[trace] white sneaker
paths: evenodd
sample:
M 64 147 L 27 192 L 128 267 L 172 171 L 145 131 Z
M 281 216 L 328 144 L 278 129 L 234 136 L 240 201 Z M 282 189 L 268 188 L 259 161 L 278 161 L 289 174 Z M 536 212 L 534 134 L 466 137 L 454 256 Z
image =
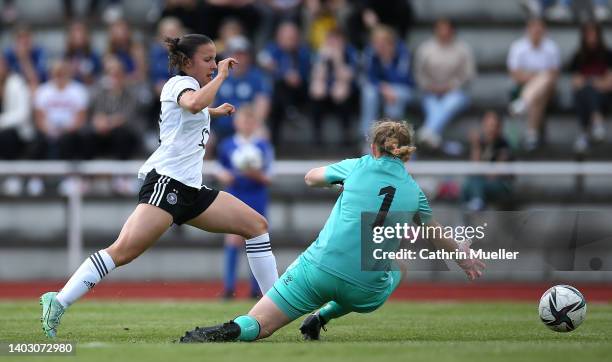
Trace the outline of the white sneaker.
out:
M 527 105 L 525 101 L 521 98 L 519 98 L 510 103 L 509 108 L 509 110 L 508 108 L 509 114 L 513 117 L 519 117 L 525 115 L 527 111 Z
M 552 21 L 563 22 L 572 21 L 573 14 L 571 10 L 568 6 L 560 4 L 556 4 L 548 8 L 545 12 L 546 18 Z
M 589 146 L 588 136 L 584 133 L 581 133 L 575 141 L 574 144 L 574 152 L 578 154 L 583 154 L 588 150 Z
M 592 125 L 591 132 L 591 136 L 594 142 L 600 142 L 604 141 L 606 135 L 606 131 L 603 122 L 597 122 Z
M 611 13 L 610 9 L 608 7 L 604 5 L 596 5 L 594 9 L 594 13 L 596 20 L 601 22 L 606 21 L 610 19 Z

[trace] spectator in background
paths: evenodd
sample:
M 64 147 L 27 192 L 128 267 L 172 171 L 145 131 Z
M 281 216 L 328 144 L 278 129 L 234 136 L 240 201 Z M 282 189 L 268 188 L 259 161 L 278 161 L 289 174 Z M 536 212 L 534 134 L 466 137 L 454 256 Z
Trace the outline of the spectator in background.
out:
M 313 66 L 309 94 L 312 101 L 312 113 L 314 124 L 314 137 L 317 144 L 323 144 L 322 121 L 325 113 L 331 113 L 340 119 L 344 131 L 342 139 L 345 144 L 351 143 L 350 135 L 351 129 L 350 124 L 352 112 L 351 106 L 353 102 L 356 89 L 355 79 L 357 70 L 358 57 L 356 49 L 346 43 L 345 34 L 338 27 L 328 32 L 324 42 L 320 48 Z
M 231 38 L 239 36 L 245 36 L 243 27 L 241 23 L 236 18 L 231 17 L 224 20 L 221 24 L 219 30 L 219 38 L 215 40 L 215 44 L 217 49 L 218 57 L 221 58 L 226 58 L 227 44 Z
M 612 89 L 612 52 L 608 49 L 604 39 L 601 27 L 594 23 L 586 23 L 581 28 L 581 38 L 580 47 L 573 57 L 570 67 L 572 74 L 572 82 L 574 90 L 574 104 L 579 117 L 582 131 L 575 142 L 574 148 L 577 153 L 583 153 L 589 148 L 589 139 L 599 143 L 605 139 L 606 132 L 604 126 L 604 111 L 610 100 L 610 93 Z
M 470 132 L 470 138 L 471 148 L 470 157 L 472 161 L 495 162 L 504 162 L 512 160 L 512 150 L 502 133 L 503 131 L 503 125 L 502 120 L 498 114 L 493 111 L 489 111 L 484 114 L 481 123 L 481 129 Z M 475 176 L 469 176 L 463 188 L 462 195 L 463 200 L 470 211 L 479 211 L 484 209 L 489 202 L 494 201 L 501 201 L 505 198 L 510 199 L 510 194 L 512 191 L 512 179 L 505 175 L 500 176 L 496 175 L 477 175 Z
M 308 85 L 308 79 L 310 75 L 310 51 L 300 38 L 299 29 L 295 23 L 289 22 L 284 22 L 278 28 L 275 42 L 268 45 L 257 55 L 261 66 L 270 73 L 274 83 L 273 99 L 270 119 L 271 123 L 272 140 L 277 146 L 282 129 L 282 124 L 289 113 L 293 119 L 298 113 L 297 108 L 304 104 L 306 100 Z
M 332 30 L 340 27 L 339 16 L 346 4 L 344 0 L 305 0 L 303 15 L 304 20 L 302 28 L 304 29 L 309 45 L 313 51 L 318 51 L 325 41 L 328 32 Z
M 438 148 L 441 144 L 443 130 L 448 122 L 469 105 L 469 98 L 465 89 L 468 82 L 475 76 L 476 70 L 475 61 L 472 51 L 466 43 L 456 39 L 454 26 L 448 19 L 441 19 L 436 21 L 434 28 L 434 37 L 421 45 L 417 50 L 415 64 L 415 76 L 420 88 L 424 93 L 422 99 L 422 105 L 425 115 L 425 123 L 417 133 L 417 139 L 432 148 Z
M 406 107 L 413 96 L 413 81 L 411 73 L 411 64 L 409 51 L 397 37 L 392 29 L 382 24 L 373 30 L 371 37 L 371 43 L 365 51 L 364 60 L 365 79 L 361 88 L 361 130 L 363 135 L 367 134 L 372 122 L 379 118 L 379 109 L 382 103 L 384 115 L 394 119 L 401 119 Z
M 31 99 L 26 82 L 21 76 L 15 73 L 11 72 L 5 59 L 0 56 L 0 160 L 14 160 L 19 158 L 24 155 L 25 150 L 27 143 L 33 136 L 33 131 L 30 118 L 31 114 Z
M 92 96 L 91 111 L 92 117 L 90 138 L 87 143 L 87 157 L 97 157 L 104 156 L 114 159 L 126 160 L 133 156 L 139 145 L 139 136 L 144 128 L 141 120 L 138 116 L 138 100 L 128 87 L 126 80 L 123 64 L 115 57 L 108 55 L 104 62 L 104 74 Z
M 18 74 L 11 72 L 4 57 L 0 57 L 0 160 L 15 160 L 24 156 L 28 142 L 32 140 L 33 132 L 30 116 L 31 116 L 31 97 L 25 80 Z M 2 182 L 2 191 L 8 195 L 16 196 L 21 193 L 23 185 L 21 177 L 17 176 L 9 176 Z
M 369 34 L 380 25 L 385 25 L 394 30 L 395 34 L 399 39 L 403 40 L 413 21 L 413 12 L 410 2 L 406 0 L 357 0 L 350 2 L 352 9 L 351 13 L 346 20 L 350 43 L 355 45 L 361 49 L 367 46 Z
M 274 33 L 278 26 L 284 22 L 290 21 L 298 24 L 300 20 L 302 0 L 260 0 L 258 4 L 259 11 L 262 18 L 260 31 L 258 44 L 266 41 L 274 36 Z
M 527 34 L 512 44 L 508 55 L 507 64 L 510 74 L 516 85 L 513 94 L 515 98 L 509 106 L 510 115 L 519 116 L 526 114 L 527 118 L 527 128 L 525 136 L 525 150 L 532 151 L 542 143 L 542 137 L 541 133 L 544 127 L 545 114 L 547 105 L 553 94 L 557 80 L 561 63 L 559 48 L 555 42 L 546 36 L 546 28 L 544 22 L 540 19 L 530 19 L 527 25 Z
M 166 18 L 170 17 L 179 19 L 188 32 L 206 34 L 202 32 L 201 24 L 202 4 L 199 0 L 164 0 L 164 5 L 161 14 L 161 18 Z
M 158 25 L 158 35 L 155 42 L 151 44 L 149 52 L 149 79 L 153 85 L 156 101 L 160 97 L 162 88 L 164 84 L 173 74 L 171 74 L 168 65 L 168 58 L 169 54 L 168 49 L 165 43 L 165 39 L 170 38 L 178 38 L 184 34 L 183 26 L 178 18 L 170 17 L 162 19 Z M 154 113 L 157 117 L 160 107 L 159 102 L 154 102 L 156 105 L 156 112 Z
M 243 104 L 252 103 L 254 115 L 259 123 L 263 124 L 267 119 L 269 114 L 271 101 L 271 87 L 264 73 L 253 64 L 253 59 L 251 46 L 249 40 L 243 36 L 235 36 L 227 41 L 226 52 L 227 56 L 236 59 L 238 63 L 233 71 L 221 86 L 218 92 L 214 104 L 219 105 L 225 103 L 230 103 L 239 109 Z M 228 115 L 216 118 L 212 125 L 215 138 L 220 142 L 227 137 L 233 136 L 234 132 L 234 115 Z
M 36 154 L 37 158 L 60 159 L 82 159 L 83 139 L 82 129 L 85 124 L 88 101 L 88 93 L 86 88 L 81 84 L 73 80 L 68 63 L 64 59 L 55 61 L 51 66 L 51 80 L 41 85 L 37 90 L 34 97 L 35 124 L 39 133 L 37 141 L 37 150 Z
M 35 46 L 33 43 L 31 29 L 22 23 L 21 25 L 16 26 L 14 33 L 14 46 L 5 50 L 5 57 L 11 70 L 21 74 L 25 79 L 32 92 L 37 88 L 39 84 L 47 80 L 46 60 L 45 53 L 42 47 Z
M 270 174 L 271 165 L 274 159 L 274 152 L 271 144 L 266 140 L 257 136 L 261 131 L 262 123 L 256 112 L 255 107 L 244 103 L 238 110 L 234 119 L 236 133 L 233 137 L 227 138 L 219 145 L 219 161 L 223 169 L 221 172 L 216 173 L 218 180 L 226 187 L 226 191 L 237 197 L 263 216 L 267 215 L 268 198 L 268 187 L 271 181 Z M 239 236 L 227 234 L 225 240 L 225 257 L 224 298 L 233 298 L 235 291 L 238 252 L 244 244 L 244 239 Z M 257 282 L 251 273 L 251 296 L 256 297 L 262 295 Z
M 71 24 L 68 31 L 66 47 L 64 57 L 70 65 L 74 79 L 88 85 L 92 85 L 100 74 L 102 69 L 101 61 L 99 55 L 92 49 L 90 36 L 88 28 L 82 21 L 76 21 Z
M 201 25 L 200 33 L 210 35 L 214 40 L 220 36 L 219 30 L 224 20 L 231 17 L 238 20 L 243 28 L 249 29 L 249 33 L 245 34 L 248 38 L 258 33 L 260 22 L 259 10 L 255 5 L 256 0 L 204 0 L 202 3 L 202 15 L 200 19 Z
M 109 25 L 108 34 L 108 43 L 107 54 L 116 56 L 123 64 L 123 66 L 130 83 L 138 83 L 146 80 L 146 59 L 144 49 L 141 43 L 135 40 L 129 25 L 126 20 L 119 20 Z

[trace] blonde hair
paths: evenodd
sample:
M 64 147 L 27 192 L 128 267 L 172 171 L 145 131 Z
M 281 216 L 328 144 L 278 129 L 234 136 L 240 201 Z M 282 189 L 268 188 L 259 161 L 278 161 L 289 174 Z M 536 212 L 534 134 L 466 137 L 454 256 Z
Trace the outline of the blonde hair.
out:
M 396 121 L 388 119 L 381 119 L 373 124 L 370 130 L 369 140 L 378 150 L 381 154 L 399 158 L 405 163 L 410 157 L 416 150 L 414 143 L 414 130 L 412 125 L 404 121 Z

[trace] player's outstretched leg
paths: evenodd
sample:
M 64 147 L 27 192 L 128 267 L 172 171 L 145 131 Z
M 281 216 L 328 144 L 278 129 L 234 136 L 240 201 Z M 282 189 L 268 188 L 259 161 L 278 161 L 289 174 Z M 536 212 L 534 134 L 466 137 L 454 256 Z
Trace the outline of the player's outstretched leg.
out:
M 272 300 L 266 295 L 252 308 L 248 315 L 242 315 L 227 323 L 209 327 L 196 327 L 194 330 L 186 332 L 180 339 L 180 343 L 228 342 L 235 341 L 251 341 L 268 337 L 292 320 L 280 310 Z
M 262 293 L 266 293 L 278 278 L 276 260 L 272 252 L 267 222 L 265 218 L 239 199 L 228 193 L 221 191 L 209 208 L 193 219 L 188 221 L 187 224 L 209 232 L 233 234 L 242 236 L 245 240 L 247 257 L 251 271 L 257 280 Z
M 154 206 L 146 204 L 140 204 L 128 219 L 123 228 L 118 238 L 109 248 L 96 252 L 88 257 L 75 272 L 59 293 L 49 292 L 44 294 L 39 298 L 42 306 L 42 328 L 47 337 L 53 338 L 57 335 L 57 331 L 61 318 L 67 309 L 71 305 L 84 295 L 96 285 L 115 268 L 128 263 L 149 248 L 169 227 L 172 221 L 172 216 L 165 211 Z
M 325 326 L 331 319 L 338 318 L 351 312 L 334 301 L 331 301 L 318 310 L 307 317 L 302 323 L 299 329 L 302 335 L 305 340 L 320 340 L 320 332 L 322 328 L 326 332 Z
M 92 255 L 83 262 L 59 293 L 55 292 L 47 292 L 40 297 L 40 303 L 42 306 L 42 314 L 41 318 L 42 328 L 46 336 L 50 338 L 55 338 L 57 334 L 57 329 L 60 323 L 61 319 L 67 308 L 79 298 L 85 294 L 97 284 L 109 273 L 115 268 L 115 264 L 109 254 L 104 250 L 100 250 Z

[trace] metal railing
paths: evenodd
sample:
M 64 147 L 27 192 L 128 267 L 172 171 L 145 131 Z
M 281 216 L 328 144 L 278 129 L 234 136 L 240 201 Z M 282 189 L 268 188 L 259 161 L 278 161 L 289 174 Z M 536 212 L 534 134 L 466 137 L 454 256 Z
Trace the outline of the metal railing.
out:
M 485 174 L 530 175 L 538 175 L 557 176 L 564 175 L 587 176 L 591 175 L 602 176 L 612 176 L 612 162 L 526 162 L 496 163 L 461 161 L 414 161 L 407 164 L 408 171 L 413 175 L 444 176 L 455 176 Z M 100 175 L 115 176 L 135 175 L 144 161 L 91 161 L 79 162 L 57 161 L 18 161 L 12 162 L 0 161 L 0 177 L 7 176 L 65 176 L 70 175 L 78 180 L 83 177 Z M 80 188 L 74 187 L 67 197 L 69 219 L 67 227 L 68 231 L 68 268 L 73 271 L 81 263 L 83 256 L 83 242 L 81 221 L 83 198 Z M 329 160 L 315 160 L 311 161 L 275 161 L 273 172 L 276 176 L 300 176 L 305 174 L 309 169 L 326 165 L 334 162 Z M 211 175 L 218 171 L 218 165 L 211 161 L 205 161 L 203 171 L 203 175 Z

